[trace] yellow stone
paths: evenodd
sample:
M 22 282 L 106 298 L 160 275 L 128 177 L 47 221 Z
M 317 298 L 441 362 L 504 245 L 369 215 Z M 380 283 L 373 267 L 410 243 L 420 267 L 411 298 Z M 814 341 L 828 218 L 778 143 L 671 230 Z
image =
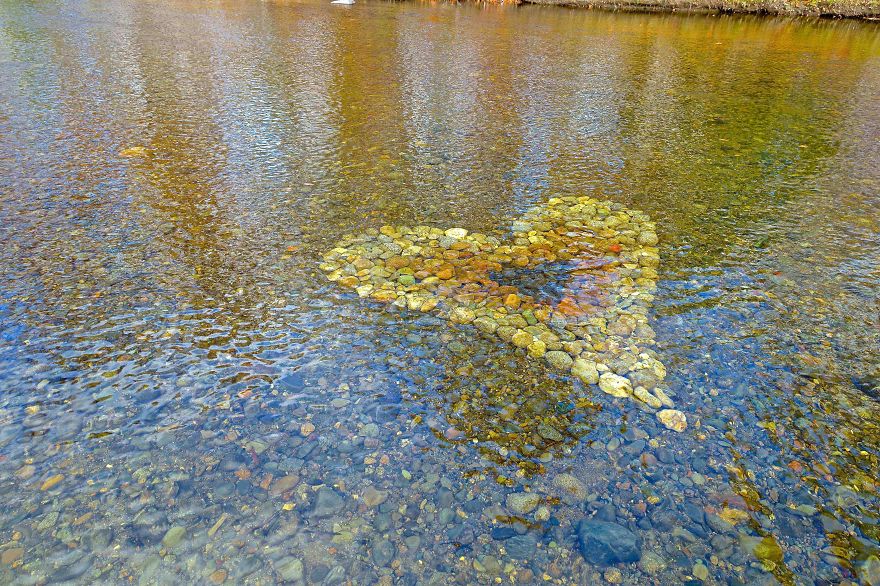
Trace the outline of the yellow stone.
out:
M 666 427 L 677 432 L 683 432 L 687 426 L 687 422 L 685 414 L 680 411 L 673 409 L 664 409 L 657 412 L 657 419 Z
M 529 346 L 533 341 L 533 337 L 529 333 L 522 330 L 518 330 L 512 335 L 511 341 L 514 345 L 520 348 L 525 348 Z
M 54 487 L 62 481 L 64 477 L 62 474 L 57 474 L 50 477 L 43 482 L 40 488 L 40 490 L 44 491 L 49 490 Z
M 718 512 L 718 516 L 733 526 L 750 519 L 748 512 L 738 509 L 728 507 L 724 507 Z
M 529 355 L 534 358 L 539 358 L 543 357 L 546 352 L 546 345 L 542 340 L 535 339 L 527 346 L 527 350 Z

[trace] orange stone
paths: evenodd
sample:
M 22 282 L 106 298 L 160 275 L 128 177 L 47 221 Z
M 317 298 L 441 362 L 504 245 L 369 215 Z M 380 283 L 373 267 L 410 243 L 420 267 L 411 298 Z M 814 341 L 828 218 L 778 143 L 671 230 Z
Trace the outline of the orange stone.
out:
M 515 309 L 519 307 L 521 302 L 520 297 L 515 293 L 511 293 L 505 297 L 504 304 L 509 307 Z
M 410 265 L 410 259 L 406 257 L 397 256 L 393 256 L 386 260 L 385 263 L 386 268 L 393 271 Z
M 454 268 L 451 264 L 446 264 L 437 269 L 436 276 L 441 279 L 447 280 L 453 278 L 455 273 Z
M 582 310 L 574 299 L 570 297 L 564 297 L 556 307 L 556 310 L 565 315 L 570 316 L 578 316 L 583 314 Z

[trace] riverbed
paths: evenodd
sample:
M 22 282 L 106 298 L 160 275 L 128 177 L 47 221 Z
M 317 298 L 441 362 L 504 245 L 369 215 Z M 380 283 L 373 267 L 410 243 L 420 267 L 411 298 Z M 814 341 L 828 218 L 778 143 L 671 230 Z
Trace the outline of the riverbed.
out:
M 716 15 L 617 14 L 556 8 L 371 2 L 342 7 L 323 2 L 2 2 L 0 10 L 0 583 L 275 584 L 596 584 L 880 584 L 880 57 L 880 26 L 873 22 L 796 20 Z M 573 357 L 625 380 L 641 364 L 652 364 L 652 382 L 687 421 L 666 426 L 654 404 L 608 391 Z M 590 241 L 575 259 L 539 243 L 565 220 L 565 243 Z M 522 223 L 554 206 L 571 211 L 552 227 Z M 549 317 L 573 295 L 581 304 L 561 321 Z M 426 293 L 458 303 L 454 315 L 420 296 Z M 425 251 L 453 267 L 412 265 Z M 610 265 L 619 280 L 596 277 Z

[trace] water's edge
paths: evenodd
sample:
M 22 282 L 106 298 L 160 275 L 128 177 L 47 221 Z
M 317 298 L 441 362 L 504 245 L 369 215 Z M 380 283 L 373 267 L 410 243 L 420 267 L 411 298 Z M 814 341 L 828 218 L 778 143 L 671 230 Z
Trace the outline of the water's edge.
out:
M 852 18 L 870 20 L 880 20 L 880 3 L 873 0 L 859 1 L 841 1 L 835 0 L 818 2 L 781 0 L 757 0 L 753 1 L 731 0 L 628 0 L 624 1 L 610 0 L 520 0 L 525 4 L 530 4 L 627 12 L 676 12 L 699 13 L 732 13 L 831 18 Z

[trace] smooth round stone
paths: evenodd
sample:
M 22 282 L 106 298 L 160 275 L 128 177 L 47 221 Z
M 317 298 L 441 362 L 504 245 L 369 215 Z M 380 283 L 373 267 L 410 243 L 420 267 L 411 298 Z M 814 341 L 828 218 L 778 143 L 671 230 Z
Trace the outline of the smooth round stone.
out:
M 643 231 L 639 234 L 638 241 L 639 243 L 648 246 L 653 246 L 659 243 L 659 239 L 656 233 L 651 231 Z
M 386 566 L 394 559 L 396 552 L 394 545 L 389 540 L 382 540 L 374 544 L 372 554 L 372 558 L 375 564 L 381 567 Z
M 529 333 L 522 330 L 519 330 L 512 336 L 511 341 L 512 343 L 519 348 L 525 348 L 529 346 L 533 341 L 533 337 Z
M 501 527 L 496 527 L 491 530 L 490 533 L 491 538 L 498 541 L 507 540 L 517 535 L 517 533 L 512 527 L 506 526 Z
M 562 371 L 567 371 L 571 368 L 573 361 L 570 355 L 561 351 L 549 351 L 544 355 L 544 359 L 552 366 L 556 369 Z
M 459 228 L 450 228 L 443 233 L 450 238 L 461 239 L 466 237 L 468 233 L 467 229 Z
M 572 474 L 563 473 L 556 476 L 553 481 L 553 485 L 563 493 L 563 499 L 567 502 L 571 501 L 578 502 L 583 502 L 587 496 L 587 492 L 583 483 Z
M 542 340 L 534 339 L 527 347 L 528 355 L 534 358 L 540 358 L 545 355 L 546 351 L 546 345 Z
M 580 358 L 573 360 L 571 370 L 572 374 L 580 379 L 584 384 L 597 384 L 599 381 L 599 375 L 596 363 Z
M 536 508 L 543 498 L 536 493 L 528 493 L 521 492 L 509 494 L 506 499 L 506 507 L 516 514 L 523 515 L 527 514 Z
M 303 563 L 299 558 L 289 557 L 283 559 L 279 564 L 277 569 L 279 574 L 283 580 L 292 582 L 302 580 L 304 571 Z
M 183 538 L 186 534 L 186 528 L 181 526 L 174 526 L 168 530 L 162 540 L 162 544 L 169 549 L 173 548 L 180 544 Z
M 453 323 L 463 324 L 472 323 L 476 318 L 475 313 L 470 309 L 463 307 L 456 307 L 451 312 L 449 318 Z
M 648 551 L 643 553 L 642 558 L 639 563 L 639 568 L 645 573 L 649 575 L 655 575 L 666 569 L 667 564 L 663 558 L 652 552 Z
M 481 317 L 474 320 L 474 325 L 481 331 L 488 334 L 493 334 L 498 328 L 497 322 L 487 317 Z

